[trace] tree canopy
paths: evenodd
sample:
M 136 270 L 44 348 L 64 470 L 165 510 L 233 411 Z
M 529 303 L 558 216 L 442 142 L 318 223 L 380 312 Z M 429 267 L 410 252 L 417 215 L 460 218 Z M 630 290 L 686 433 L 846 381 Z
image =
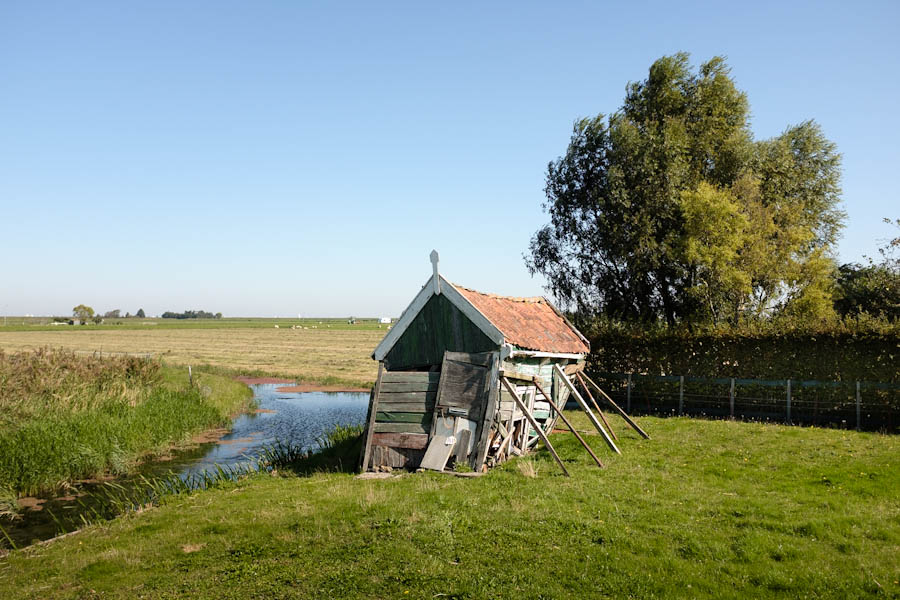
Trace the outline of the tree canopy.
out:
M 723 57 L 714 57 L 692 72 L 687 53 L 681 53 L 654 61 L 646 80 L 628 85 L 622 107 L 607 117 L 603 114 L 577 121 L 566 153 L 548 165 L 545 190 L 550 223 L 534 233 L 526 260 L 530 272 L 545 274 L 551 292 L 563 306 L 581 313 L 642 322 L 733 322 L 781 312 L 827 319 L 831 313 L 831 289 L 835 265 L 830 253 L 844 220 L 840 202 L 840 154 L 814 121 L 788 127 L 779 137 L 755 142 L 749 126 L 749 106 L 746 95 L 737 88 Z
M 72 309 L 73 317 L 80 319 L 85 322 L 93 317 L 95 313 L 94 309 L 92 307 L 82 304 L 76 306 Z

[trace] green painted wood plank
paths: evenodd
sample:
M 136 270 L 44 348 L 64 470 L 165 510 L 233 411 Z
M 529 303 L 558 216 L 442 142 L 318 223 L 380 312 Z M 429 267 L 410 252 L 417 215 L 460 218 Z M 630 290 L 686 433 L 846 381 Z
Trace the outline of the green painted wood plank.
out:
M 382 392 L 380 395 L 380 401 L 385 401 L 390 402 L 394 401 L 399 402 L 418 402 L 427 403 L 429 402 L 433 404 L 436 399 L 437 393 L 436 391 L 418 391 L 416 392 Z
M 374 426 L 374 433 L 429 433 L 430 425 L 426 426 L 419 423 L 378 423 L 376 422 Z
M 383 382 L 380 390 L 382 394 L 400 392 L 436 392 L 439 384 L 436 382 L 398 383 L 385 383 Z
M 380 410 L 376 414 L 376 423 L 419 423 L 425 425 L 430 424 L 433 413 L 417 412 L 399 412 Z M 383 407 L 379 406 L 379 409 Z
M 409 383 L 430 382 L 437 383 L 441 374 L 437 372 L 421 372 L 399 371 L 393 372 L 385 372 L 382 381 L 388 383 Z
M 385 402 L 381 401 L 378 406 L 379 410 L 386 412 L 428 413 L 432 413 L 434 409 L 434 403 L 427 404 L 422 402 Z

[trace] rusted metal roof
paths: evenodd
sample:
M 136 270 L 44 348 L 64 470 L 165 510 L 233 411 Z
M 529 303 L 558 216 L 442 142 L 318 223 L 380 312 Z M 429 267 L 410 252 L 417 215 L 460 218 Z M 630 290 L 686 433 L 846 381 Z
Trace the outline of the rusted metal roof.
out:
M 507 342 L 519 348 L 544 352 L 572 354 L 585 354 L 589 352 L 589 346 L 580 334 L 544 297 L 512 297 L 487 294 L 453 284 L 456 289 L 503 334 Z

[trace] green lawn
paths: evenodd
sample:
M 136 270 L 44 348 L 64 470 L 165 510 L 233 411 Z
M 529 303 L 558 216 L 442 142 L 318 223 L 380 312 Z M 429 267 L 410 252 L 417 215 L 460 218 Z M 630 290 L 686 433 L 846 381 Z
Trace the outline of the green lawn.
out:
M 617 419 L 623 456 L 611 456 L 598 436 L 588 438 L 608 466 L 600 471 L 570 435 L 552 436 L 573 477 L 564 478 L 546 452 L 511 462 L 481 478 L 469 479 L 437 474 L 414 474 L 383 480 L 359 480 L 348 474 L 257 476 L 205 492 L 171 498 L 161 507 L 119 519 L 47 545 L 14 552 L 0 562 L 0 585 L 5 597 L 194 597 L 227 598 L 275 597 L 370 598 L 741 597 L 900 597 L 900 444 L 898 438 L 867 433 L 700 420 L 642 418 L 639 423 L 654 436 L 650 442 L 625 432 Z M 578 416 L 579 429 L 588 429 L 586 420 Z

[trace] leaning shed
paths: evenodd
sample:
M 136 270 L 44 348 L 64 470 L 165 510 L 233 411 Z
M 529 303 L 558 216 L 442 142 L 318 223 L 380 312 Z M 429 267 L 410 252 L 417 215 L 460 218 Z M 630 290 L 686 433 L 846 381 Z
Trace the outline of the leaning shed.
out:
M 448 282 L 438 273 L 436 252 L 432 252 L 433 274 L 374 351 L 373 358 L 379 362 L 378 378 L 371 394 L 362 457 L 362 471 L 421 468 L 439 470 L 466 463 L 477 473 L 511 456 L 526 453 L 553 428 L 573 388 L 570 378 L 583 369 L 590 342 L 544 297 L 518 298 L 483 293 Z

